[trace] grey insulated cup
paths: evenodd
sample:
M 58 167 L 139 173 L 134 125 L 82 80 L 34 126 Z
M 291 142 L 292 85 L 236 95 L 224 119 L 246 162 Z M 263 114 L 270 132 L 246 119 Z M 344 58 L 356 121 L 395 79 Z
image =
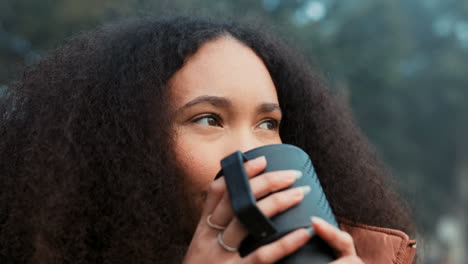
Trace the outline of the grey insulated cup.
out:
M 286 234 L 299 228 L 310 227 L 310 216 L 318 216 L 337 227 L 338 225 L 323 191 L 309 156 L 301 149 L 295 146 L 286 144 L 277 144 L 259 147 L 244 153 L 237 151 L 221 160 L 222 170 L 217 174 L 216 179 L 224 175 L 234 214 L 249 232 L 248 237 L 243 240 L 239 248 L 239 252 L 242 257 L 247 255 L 257 248 L 280 238 Z M 271 218 L 266 217 L 256 206 L 256 200 L 251 191 L 247 176 L 243 164 L 246 161 L 261 156 L 266 156 L 267 166 L 262 173 L 279 170 L 300 170 L 304 175 L 288 188 L 292 188 L 307 185 L 311 187 L 311 192 L 297 205 Z M 335 259 L 331 248 L 317 236 L 313 236 L 308 243 L 292 254 L 278 262 L 286 264 L 327 263 Z

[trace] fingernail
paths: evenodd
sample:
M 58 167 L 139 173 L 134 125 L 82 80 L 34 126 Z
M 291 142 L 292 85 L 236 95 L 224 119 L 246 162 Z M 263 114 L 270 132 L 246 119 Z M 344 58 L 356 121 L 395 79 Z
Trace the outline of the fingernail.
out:
M 258 157 L 254 159 L 249 161 L 249 164 L 254 167 L 257 167 L 264 163 L 266 160 L 265 156 L 262 156 Z
M 312 237 L 315 233 L 315 231 L 313 227 L 309 227 L 305 228 L 307 232 L 309 237 Z
M 292 174 L 295 178 L 296 180 L 302 177 L 303 174 L 302 171 L 296 170 L 292 170 Z
M 321 218 L 316 216 L 312 216 L 311 218 L 311 222 L 321 225 L 326 224 L 326 221 Z
M 304 196 L 308 194 L 311 190 L 311 187 L 307 185 L 303 186 L 296 187 L 303 193 Z

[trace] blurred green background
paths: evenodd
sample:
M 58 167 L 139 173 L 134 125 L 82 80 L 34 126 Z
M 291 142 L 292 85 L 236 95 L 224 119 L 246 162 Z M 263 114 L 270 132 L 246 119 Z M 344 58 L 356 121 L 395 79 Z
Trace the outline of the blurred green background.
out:
M 331 89 L 341 93 L 351 106 L 358 122 L 394 173 L 401 193 L 410 202 L 424 240 L 419 246 L 425 263 L 468 263 L 467 253 L 468 229 L 465 223 L 468 218 L 468 92 L 468 1 L 440 0 L 269 0 L 258 1 L 174 0 L 170 1 L 150 0 L 0 0 L 0 94 L 15 77 L 22 65 L 28 65 L 38 60 L 44 52 L 62 44 L 65 39 L 109 21 L 132 16 L 161 15 L 179 13 L 221 18 L 230 17 L 234 19 L 254 18 L 272 26 L 272 30 L 288 42 L 324 73 Z

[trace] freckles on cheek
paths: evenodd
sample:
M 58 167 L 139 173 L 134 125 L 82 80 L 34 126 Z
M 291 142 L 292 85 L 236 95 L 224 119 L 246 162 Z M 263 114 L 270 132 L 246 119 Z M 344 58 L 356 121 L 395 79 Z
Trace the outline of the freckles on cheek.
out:
M 220 159 L 223 157 L 217 157 L 221 154 L 216 151 L 220 148 L 215 147 L 216 144 L 201 137 L 188 128 L 181 127 L 177 130 L 175 144 L 176 159 L 183 171 L 189 189 L 193 195 L 196 195 L 206 191 L 220 169 Z
M 177 152 L 178 161 L 183 169 L 186 179 L 189 183 L 194 192 L 199 192 L 204 191 L 208 188 L 209 184 L 213 181 L 216 175 L 220 168 L 219 161 L 209 155 L 206 150 L 196 151 L 198 148 L 185 145 L 185 148 L 179 148 Z

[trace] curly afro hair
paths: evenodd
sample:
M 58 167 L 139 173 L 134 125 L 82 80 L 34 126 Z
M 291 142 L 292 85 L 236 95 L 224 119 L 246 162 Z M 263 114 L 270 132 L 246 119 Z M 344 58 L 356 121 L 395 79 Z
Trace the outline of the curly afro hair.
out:
M 333 210 L 337 217 L 361 223 L 403 230 L 409 234 L 415 234 L 415 227 L 405 205 L 389 185 L 391 177 L 352 119 L 350 111 L 326 89 L 320 74 L 307 65 L 304 59 L 262 28 L 192 17 L 173 17 L 132 19 L 106 25 L 92 32 L 82 34 L 68 41 L 66 45 L 51 52 L 40 61 L 27 69 L 8 88 L 0 102 L 0 263 L 170 263 L 180 261 L 190 241 L 193 230 L 183 228 L 190 217 L 184 197 L 183 176 L 175 163 L 170 126 L 167 82 L 203 44 L 223 36 L 232 36 L 249 47 L 263 60 L 275 84 L 283 115 L 280 133 L 284 143 L 293 144 L 305 150 L 310 155 Z

